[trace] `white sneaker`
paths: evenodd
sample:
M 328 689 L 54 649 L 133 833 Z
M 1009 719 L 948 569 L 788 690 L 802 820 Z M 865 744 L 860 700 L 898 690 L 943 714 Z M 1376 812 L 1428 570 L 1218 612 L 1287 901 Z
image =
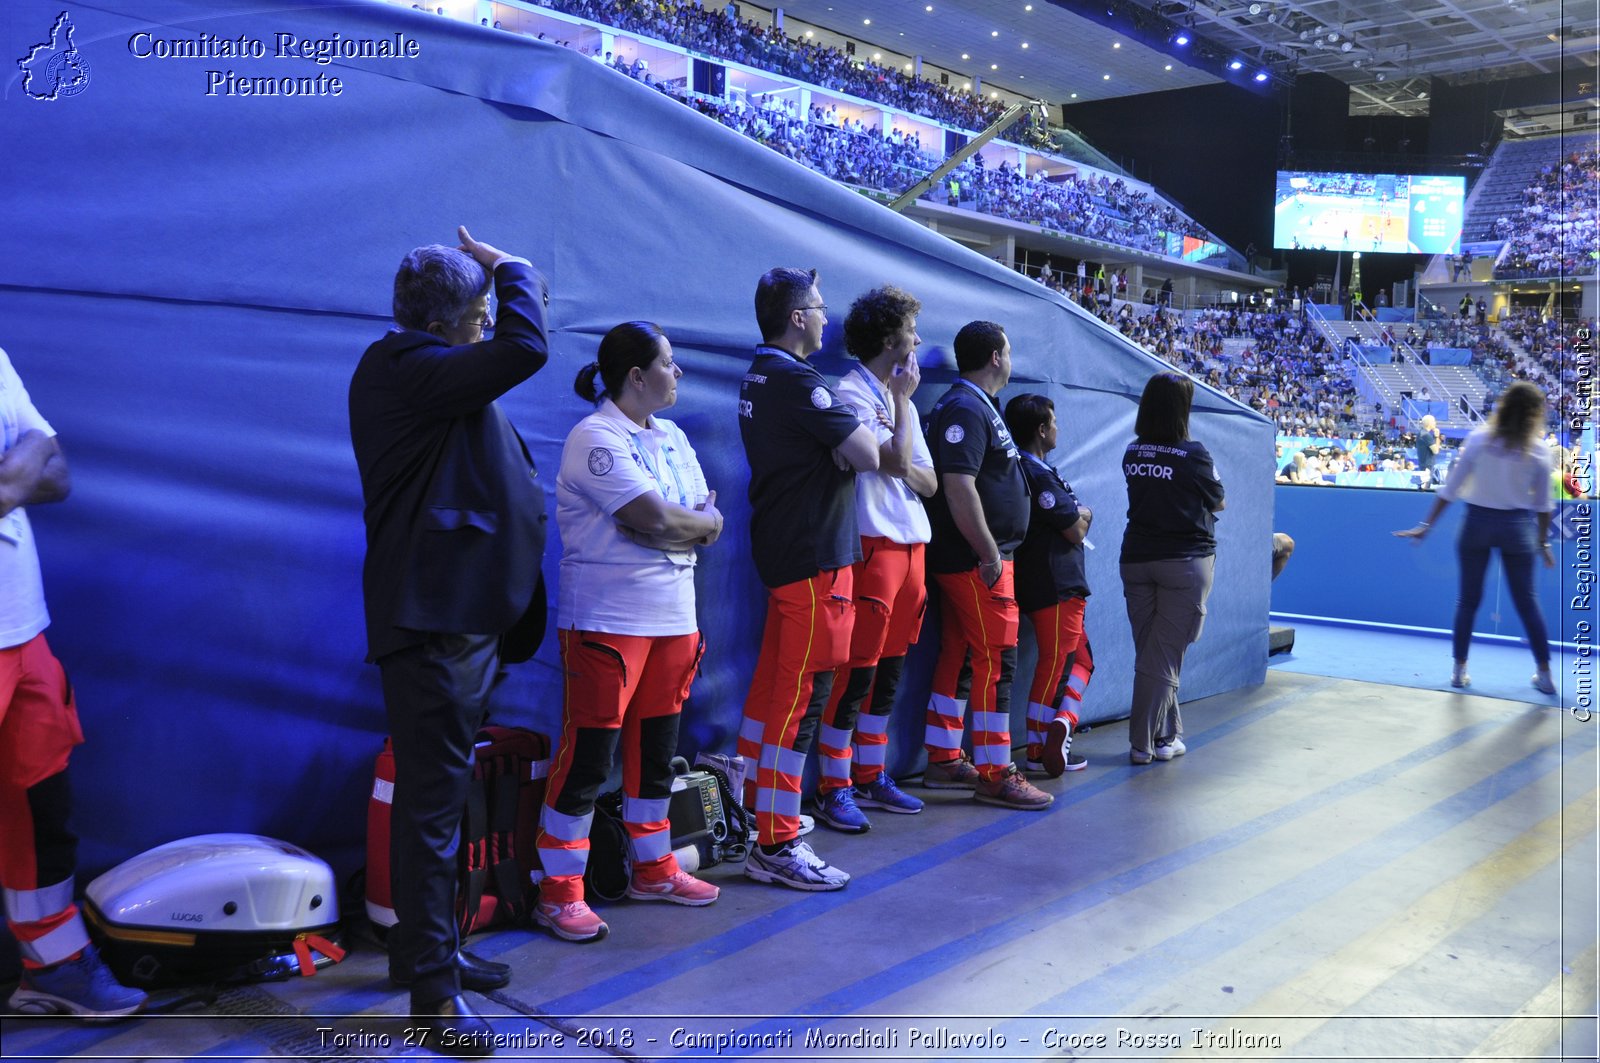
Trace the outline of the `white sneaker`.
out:
M 1471 680 L 1466 670 L 1465 665 L 1455 665 L 1453 669 L 1450 685 L 1454 688 L 1467 688 L 1471 686 Z
M 1157 742 L 1152 752 L 1153 759 L 1161 761 L 1169 761 L 1186 753 L 1186 747 L 1179 737 L 1175 736 L 1166 742 Z
M 1548 670 L 1534 674 L 1531 681 L 1533 687 L 1541 693 L 1547 695 L 1554 695 L 1557 689 L 1552 677 Z
M 792 840 L 788 846 L 776 854 L 768 855 L 757 846 L 751 849 L 746 860 L 745 875 L 753 881 L 778 884 L 805 891 L 830 891 L 844 888 L 850 879 L 848 873 L 833 867 L 817 856 L 807 843 Z

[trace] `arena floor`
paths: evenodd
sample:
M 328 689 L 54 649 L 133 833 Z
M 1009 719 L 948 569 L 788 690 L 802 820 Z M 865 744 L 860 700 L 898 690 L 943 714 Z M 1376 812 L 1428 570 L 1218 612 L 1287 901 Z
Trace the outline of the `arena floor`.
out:
M 922 791 L 930 807 L 918 817 L 877 815 L 872 833 L 849 837 L 818 830 L 816 848 L 855 876 L 844 892 L 805 895 L 745 881 L 735 865 L 707 871 L 726 891 L 706 910 L 628 903 L 605 907 L 610 939 L 578 946 L 520 929 L 475 937 L 472 948 L 517 967 L 512 986 L 481 1001 L 506 1039 L 502 1059 L 1102 1059 L 1596 1059 L 1596 726 L 1552 705 L 1272 670 L 1263 686 L 1186 705 L 1188 755 L 1169 763 L 1130 767 L 1120 723 L 1090 729 L 1074 745 L 1090 757 L 1089 769 L 1044 784 L 1058 800 L 1042 815 L 975 806 L 961 794 Z M 94 1028 L 55 1020 L 4 1020 L 7 1058 L 389 1058 L 430 1054 L 407 1046 L 406 995 L 388 988 L 381 950 L 358 946 L 343 963 L 308 979 L 228 990 L 211 1005 Z

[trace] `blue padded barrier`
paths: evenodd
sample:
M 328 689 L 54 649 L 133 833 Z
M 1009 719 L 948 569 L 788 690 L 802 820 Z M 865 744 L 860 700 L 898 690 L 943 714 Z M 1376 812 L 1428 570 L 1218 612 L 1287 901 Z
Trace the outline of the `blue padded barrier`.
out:
M 1451 627 L 1458 586 L 1458 567 L 1455 548 L 1464 509 L 1452 503 L 1420 544 L 1392 536 L 1392 531 L 1409 528 L 1425 517 L 1434 496 L 1425 492 L 1279 485 L 1276 489 L 1276 529 L 1296 538 L 1297 548 L 1286 570 L 1272 586 L 1273 613 L 1446 631 Z M 1561 502 L 1553 519 L 1556 567 L 1537 569 L 1539 600 L 1552 641 L 1576 643 L 1591 638 L 1597 621 L 1594 597 L 1593 519 L 1597 504 L 1590 501 Z M 1474 633 L 1517 639 L 1526 634 L 1514 611 L 1497 556 L 1491 561 Z

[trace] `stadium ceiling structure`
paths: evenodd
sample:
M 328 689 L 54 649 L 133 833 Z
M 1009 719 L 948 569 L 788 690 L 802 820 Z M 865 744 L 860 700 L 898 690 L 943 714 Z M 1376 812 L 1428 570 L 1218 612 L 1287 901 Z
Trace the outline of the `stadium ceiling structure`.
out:
M 967 74 L 1009 91 L 1067 104 L 1196 86 L 1233 78 L 1227 64 L 1239 62 L 1237 79 L 1289 83 L 1300 73 L 1321 72 L 1351 85 L 1351 114 L 1421 114 L 1427 111 L 1431 78 L 1453 83 L 1505 79 L 1567 70 L 1581 81 L 1597 81 L 1600 0 L 927 0 L 887 5 L 878 0 L 790 0 L 782 6 L 787 15 Z

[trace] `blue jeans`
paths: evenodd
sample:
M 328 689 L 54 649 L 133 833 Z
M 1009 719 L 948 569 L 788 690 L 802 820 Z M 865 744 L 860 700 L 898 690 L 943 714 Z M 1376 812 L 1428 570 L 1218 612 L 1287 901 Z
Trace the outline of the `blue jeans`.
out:
M 1483 594 L 1483 586 L 1491 549 L 1499 549 L 1514 606 L 1526 632 L 1532 652 L 1540 668 L 1548 667 L 1550 657 L 1547 630 L 1534 592 L 1534 570 L 1540 547 L 1535 513 L 1527 510 L 1501 510 L 1467 505 L 1465 521 L 1457 545 L 1460 568 L 1460 585 L 1453 627 L 1453 656 L 1458 661 L 1467 660 L 1472 628 Z

